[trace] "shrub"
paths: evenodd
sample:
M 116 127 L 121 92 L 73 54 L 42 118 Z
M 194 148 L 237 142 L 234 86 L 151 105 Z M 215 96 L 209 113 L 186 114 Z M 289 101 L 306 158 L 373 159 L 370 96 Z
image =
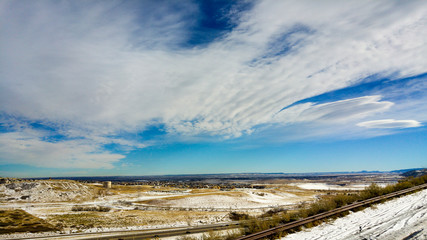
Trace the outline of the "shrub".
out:
M 283 208 L 273 208 L 275 209 L 271 209 L 264 213 L 260 216 L 262 218 L 271 217 L 275 215 L 286 213 L 287 213 L 287 209 Z
M 111 208 L 110 207 L 102 206 L 73 206 L 71 210 L 74 211 L 92 211 L 103 212 L 107 212 L 111 210 Z
M 229 218 L 234 221 L 246 220 L 250 218 L 249 215 L 244 213 L 230 212 L 229 214 Z
M 383 195 L 383 188 L 374 183 L 372 183 L 369 187 L 365 188 L 366 189 L 362 191 L 361 196 L 364 199 L 366 199 L 378 196 Z
M 356 201 L 361 197 L 359 196 L 354 194 L 350 195 L 346 195 L 341 194 L 334 196 L 331 200 L 335 202 L 337 208 L 340 207 L 347 205 Z

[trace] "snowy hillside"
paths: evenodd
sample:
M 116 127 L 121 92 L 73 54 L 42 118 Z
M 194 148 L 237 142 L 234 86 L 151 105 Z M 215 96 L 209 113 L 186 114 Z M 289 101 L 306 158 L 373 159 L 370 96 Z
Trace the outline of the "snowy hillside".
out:
M 30 181 L 15 180 L 5 184 L 0 184 L 0 192 L 1 194 L 0 201 L 7 202 L 23 201 L 28 202 L 42 202 L 77 201 L 87 199 L 91 199 L 94 194 L 94 190 L 85 185 L 74 181 L 66 180 L 52 180 Z
M 353 239 L 400 239 L 423 240 L 427 239 L 427 189 L 417 193 L 391 200 L 383 204 L 379 204 L 361 211 L 349 214 L 346 217 L 340 218 L 330 223 L 319 225 L 319 226 L 286 236 L 283 240 L 311 240 L 315 239 L 319 240 L 324 239 L 344 239 L 348 240 Z

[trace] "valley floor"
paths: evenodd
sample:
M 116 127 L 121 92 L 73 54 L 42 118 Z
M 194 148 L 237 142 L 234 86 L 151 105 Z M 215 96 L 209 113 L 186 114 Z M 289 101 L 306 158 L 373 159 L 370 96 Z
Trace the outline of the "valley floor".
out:
M 284 179 L 251 181 L 252 187 L 226 189 L 206 188 L 181 188 L 165 186 L 113 184 L 112 188 L 105 188 L 100 184 L 92 184 L 66 180 L 10 180 L 0 185 L 0 211 L 12 211 L 21 209 L 37 218 L 34 223 L 45 223 L 59 231 L 31 234 L 16 230 L 3 231 L 12 235 L 0 235 L 0 238 L 9 238 L 30 237 L 42 235 L 115 231 L 138 230 L 172 227 L 171 228 L 203 225 L 230 222 L 230 213 L 235 212 L 258 216 L 271 210 L 290 210 L 298 208 L 323 196 L 340 192 L 350 193 L 357 192 L 372 183 L 380 185 L 386 185 L 394 182 L 401 177 L 397 175 L 364 175 L 360 176 L 344 175 L 342 176 L 316 180 L 304 179 L 290 180 Z M 369 236 L 368 223 L 364 223 L 362 232 L 358 235 Z M 360 229 L 358 225 L 348 230 L 354 233 Z M 425 219 L 426 208 L 420 208 L 424 213 L 421 219 Z M 8 226 L 4 222 L 5 228 L 14 227 Z M 427 201 L 424 196 L 424 206 Z M 22 219 L 22 225 L 27 220 Z M 307 239 L 313 239 L 309 234 Z

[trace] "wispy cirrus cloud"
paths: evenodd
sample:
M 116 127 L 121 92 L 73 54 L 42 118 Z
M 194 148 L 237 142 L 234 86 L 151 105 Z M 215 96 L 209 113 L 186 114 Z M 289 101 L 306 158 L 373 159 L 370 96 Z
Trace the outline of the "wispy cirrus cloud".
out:
M 379 129 L 386 128 L 409 128 L 420 127 L 421 123 L 417 121 L 413 120 L 403 120 L 387 119 L 384 119 L 380 120 L 367 121 L 359 123 L 358 122 L 357 126 L 369 128 L 381 128 Z
M 115 143 L 123 146 L 124 152 L 156 143 L 137 135 L 154 124 L 162 124 L 167 138 L 183 141 L 196 137 L 220 139 L 241 137 L 252 133 L 258 126 L 281 123 L 282 127 L 300 123 L 309 124 L 316 129 L 317 124 L 330 126 L 340 123 L 343 128 L 357 130 L 355 121 L 372 120 L 368 118 L 375 114 L 391 118 L 404 112 L 409 115 L 398 117 L 422 122 L 427 120 L 417 109 L 422 109 L 426 101 L 385 100 L 387 92 L 372 92 L 347 99 L 332 99 L 320 104 L 315 102 L 300 104 L 278 113 L 284 107 L 311 97 L 355 85 L 372 75 L 391 76 L 397 81 L 405 77 L 423 74 L 427 68 L 427 52 L 426 3 L 421 1 L 348 1 L 342 2 L 328 1 L 320 3 L 315 1 L 256 1 L 247 8 L 231 7 L 223 8 L 221 18 L 229 18 L 232 23 L 210 38 L 195 40 L 195 35 L 212 34 L 207 27 L 197 27 L 203 10 L 197 2 L 188 1 L 179 5 L 169 2 L 145 1 L 141 3 L 129 2 L 41 1 L 26 3 L 15 1 L 3 1 L 0 5 L 0 111 L 10 116 L 17 116 L 39 122 L 52 127 L 66 137 L 55 143 L 48 142 L 41 136 L 28 137 L 26 131 L 37 130 L 32 127 L 1 133 L 3 155 L 10 161 L 31 163 L 23 158 L 60 159 L 63 166 L 73 166 L 73 158 L 67 158 L 71 154 L 94 164 L 101 158 L 107 159 L 101 166 L 107 167 L 123 158 L 122 154 L 113 153 L 103 148 L 105 144 Z M 29 146 L 26 151 L 30 155 L 20 156 L 17 149 L 22 145 Z M 411 103 L 411 114 L 401 107 Z M 301 138 L 312 136 L 301 132 Z M 35 148 L 45 149 L 36 153 Z

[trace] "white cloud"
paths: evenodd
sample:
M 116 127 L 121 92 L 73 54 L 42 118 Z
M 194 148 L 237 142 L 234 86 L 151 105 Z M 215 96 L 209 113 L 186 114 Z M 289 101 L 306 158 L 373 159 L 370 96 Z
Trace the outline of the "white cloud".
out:
M 381 120 L 377 120 L 361 122 L 356 125 L 360 127 L 373 128 L 381 128 L 379 129 L 386 128 L 411 128 L 418 127 L 422 126 L 421 123 L 415 120 L 400 120 L 388 119 L 385 119 Z
M 258 1 L 253 9 L 241 15 L 236 28 L 223 37 L 204 47 L 180 49 L 178 45 L 186 39 L 191 28 L 191 14 L 197 14 L 197 8 L 190 3 L 179 11 L 172 11 L 167 5 L 162 7 L 145 6 L 137 11 L 112 2 L 36 1 L 24 4 L 18 1 L 2 1 L 0 9 L 0 112 L 63 125 L 62 133 L 67 136 L 77 137 L 98 142 L 88 150 L 78 143 L 66 141 L 53 144 L 39 139 L 17 140 L 11 135 L 2 134 L 3 144 L 16 141 L 30 141 L 29 146 L 40 145 L 46 152 L 58 148 L 58 157 L 68 166 L 74 161 L 66 157 L 69 151 L 82 154 L 83 160 L 97 154 L 88 154 L 106 142 L 118 142 L 131 148 L 144 147 L 146 143 L 122 137 L 120 132 L 139 132 L 155 121 L 163 123 L 169 134 L 180 137 L 205 136 L 237 137 L 250 132 L 255 126 L 278 122 L 276 114 L 284 107 L 303 99 L 351 85 L 370 75 L 397 73 L 396 78 L 423 73 L 427 67 L 427 27 L 427 3 L 423 1 Z M 288 118 L 295 122 L 321 121 L 325 123 L 346 122 L 386 111 L 393 113 L 390 101 L 380 101 L 379 97 L 369 96 L 363 98 L 323 104 L 302 104 L 281 113 L 284 122 Z M 278 46 L 286 47 L 285 40 L 293 45 L 286 54 L 279 54 Z M 9 153 L 9 159 L 17 159 L 25 156 Z M 112 163 L 122 156 L 108 155 Z M 299 27 L 306 30 L 297 31 Z
M 378 116 L 388 112 L 395 105 L 389 101 L 382 101 L 382 97 L 378 95 L 374 95 L 342 100 L 338 101 L 320 104 L 311 103 L 311 102 L 299 104 L 285 109 L 276 114 L 274 123 L 256 130 L 254 138 L 269 142 L 315 141 L 326 138 L 335 139 L 350 139 L 367 138 L 371 137 L 392 134 L 388 131 L 380 131 L 366 130 L 353 127 L 361 119 Z
M 300 104 L 286 109 L 277 114 L 276 118 L 278 122 L 288 123 L 303 122 L 314 122 L 332 124 L 343 123 L 366 117 L 378 113 L 386 111 L 394 104 L 388 101 L 380 101 L 382 96 L 365 96 L 356 98 L 315 105 L 316 104 L 310 103 Z
M 0 152 L 2 155 L 0 159 L 0 163 L 5 163 L 24 164 L 41 167 L 62 168 L 113 168 L 113 164 L 126 156 L 118 154 L 113 154 L 107 151 L 103 151 L 97 144 L 91 141 L 83 140 L 70 140 L 58 142 L 49 142 L 42 139 L 43 135 L 39 131 L 27 130 L 19 132 L 0 133 Z

